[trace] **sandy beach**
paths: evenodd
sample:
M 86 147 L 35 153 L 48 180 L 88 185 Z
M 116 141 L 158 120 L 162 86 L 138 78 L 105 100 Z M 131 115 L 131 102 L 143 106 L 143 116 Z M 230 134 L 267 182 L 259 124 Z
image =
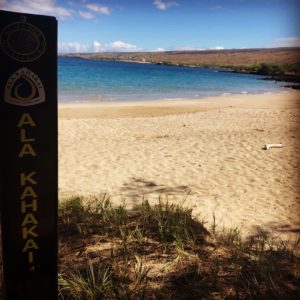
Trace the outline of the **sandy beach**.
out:
M 262 229 L 289 236 L 300 231 L 300 195 L 299 191 L 300 133 L 300 93 L 295 91 L 278 94 L 242 95 L 232 95 L 208 98 L 199 100 L 163 100 L 146 102 L 84 104 L 59 105 L 59 193 L 61 198 L 71 195 L 97 195 L 103 192 L 109 193 L 116 204 L 126 197 L 126 204 L 130 207 L 141 200 L 144 195 L 152 201 L 157 201 L 159 195 L 168 195 L 169 201 L 182 202 L 192 208 L 196 217 L 210 224 L 215 216 L 218 227 L 239 227 L 244 234 L 253 234 Z M 265 143 L 283 143 L 283 148 L 265 150 L 261 149 Z

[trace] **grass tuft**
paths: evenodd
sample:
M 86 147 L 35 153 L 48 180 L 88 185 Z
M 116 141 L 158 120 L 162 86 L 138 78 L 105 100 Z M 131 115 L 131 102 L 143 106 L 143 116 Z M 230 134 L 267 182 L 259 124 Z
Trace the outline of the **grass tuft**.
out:
M 275 299 L 296 298 L 300 296 L 300 280 L 299 237 L 292 243 L 288 243 L 267 232 L 261 232 L 246 239 L 242 239 L 241 230 L 237 228 L 219 230 L 214 216 L 211 233 L 204 227 L 204 223 L 192 218 L 192 210 L 184 206 L 170 203 L 167 198 L 159 198 L 157 205 L 152 205 L 145 199 L 132 210 L 127 210 L 124 205 L 114 206 L 106 193 L 96 197 L 87 198 L 75 197 L 63 201 L 59 208 L 60 254 L 59 299 L 154 299 L 158 298 L 191 299 L 221 299 L 225 298 L 240 299 Z

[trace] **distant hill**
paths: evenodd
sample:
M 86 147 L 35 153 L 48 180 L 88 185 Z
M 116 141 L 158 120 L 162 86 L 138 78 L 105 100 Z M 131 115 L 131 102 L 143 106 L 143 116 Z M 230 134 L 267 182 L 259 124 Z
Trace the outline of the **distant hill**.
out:
M 80 58 L 104 60 L 123 61 L 147 62 L 156 64 L 175 65 L 197 66 L 212 67 L 248 67 L 261 64 L 280 65 L 286 64 L 291 65 L 300 65 L 300 47 L 295 48 L 275 48 L 253 49 L 242 49 L 220 50 L 192 51 L 178 51 L 156 52 L 143 52 L 113 53 L 105 52 L 97 53 L 65 54 L 62 56 L 80 57 Z

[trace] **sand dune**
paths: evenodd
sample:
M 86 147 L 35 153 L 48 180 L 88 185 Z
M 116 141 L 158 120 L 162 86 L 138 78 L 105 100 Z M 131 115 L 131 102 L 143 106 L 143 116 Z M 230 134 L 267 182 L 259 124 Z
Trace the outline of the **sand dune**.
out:
M 121 201 L 122 196 L 126 197 L 126 203 L 130 206 L 140 201 L 144 194 L 155 202 L 159 194 L 168 194 L 170 201 L 181 201 L 186 198 L 185 204 L 193 208 L 196 216 L 211 223 L 214 213 L 218 226 L 240 227 L 245 234 L 254 233 L 260 228 L 286 234 L 290 234 L 300 232 L 299 154 L 300 128 L 299 91 L 280 94 L 248 95 L 234 95 L 197 100 L 165 100 L 140 103 L 87 105 L 81 104 L 59 106 L 59 192 L 61 197 L 74 194 L 91 195 L 107 192 L 111 194 L 114 201 Z M 263 150 L 262 146 L 266 143 L 283 143 L 284 148 Z

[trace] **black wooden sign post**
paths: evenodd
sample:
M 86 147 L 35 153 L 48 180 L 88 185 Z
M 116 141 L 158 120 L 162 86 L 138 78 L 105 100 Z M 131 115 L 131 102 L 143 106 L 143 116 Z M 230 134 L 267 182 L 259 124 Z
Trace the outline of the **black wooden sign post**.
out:
M 15 13 L 0 11 L 0 177 L 1 217 L 3 269 L 4 285 L 6 298 L 10 300 L 27 299 L 57 299 L 57 293 L 57 118 L 57 20 L 52 17 Z

